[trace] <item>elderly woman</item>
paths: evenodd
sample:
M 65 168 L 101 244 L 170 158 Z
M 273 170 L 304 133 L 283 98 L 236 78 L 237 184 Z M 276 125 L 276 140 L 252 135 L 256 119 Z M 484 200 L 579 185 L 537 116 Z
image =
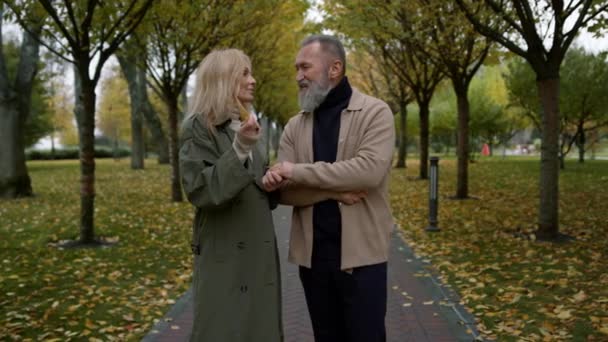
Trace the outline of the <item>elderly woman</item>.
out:
M 183 122 L 180 161 L 183 187 L 196 212 L 193 224 L 192 249 L 194 256 L 193 292 L 194 296 L 194 321 L 191 341 L 243 342 L 282 341 L 280 286 L 277 249 L 271 212 L 272 202 L 261 181 L 267 165 L 266 157 L 256 145 L 260 132 L 255 116 L 249 113 L 254 97 L 255 82 L 249 58 L 239 49 L 216 50 L 206 56 L 199 66 L 196 75 L 196 85 L 189 117 Z

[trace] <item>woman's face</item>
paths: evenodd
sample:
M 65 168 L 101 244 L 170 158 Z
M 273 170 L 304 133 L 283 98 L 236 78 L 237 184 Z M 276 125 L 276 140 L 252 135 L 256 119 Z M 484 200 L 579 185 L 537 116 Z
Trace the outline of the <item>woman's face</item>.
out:
M 245 67 L 241 76 L 239 84 L 239 91 L 237 95 L 238 100 L 243 104 L 250 104 L 254 101 L 254 96 L 255 86 L 256 82 L 252 75 L 249 67 Z

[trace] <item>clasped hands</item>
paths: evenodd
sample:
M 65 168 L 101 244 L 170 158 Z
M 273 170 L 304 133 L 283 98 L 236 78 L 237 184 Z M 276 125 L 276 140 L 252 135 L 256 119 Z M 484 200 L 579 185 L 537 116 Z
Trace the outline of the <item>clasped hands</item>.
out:
M 271 167 L 262 178 L 263 187 L 265 191 L 270 192 L 277 190 L 285 186 L 292 179 L 293 175 L 294 164 L 288 161 L 284 161 L 276 164 Z M 351 205 L 362 201 L 367 195 L 367 191 L 363 190 L 357 191 L 327 191 L 327 195 L 328 199 L 332 199 L 347 205 Z

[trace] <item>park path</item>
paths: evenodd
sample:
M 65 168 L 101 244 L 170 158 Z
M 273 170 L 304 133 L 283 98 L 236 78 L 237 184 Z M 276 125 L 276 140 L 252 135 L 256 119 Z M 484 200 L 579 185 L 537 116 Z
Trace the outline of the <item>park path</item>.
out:
M 473 318 L 459 303 L 458 297 L 450 288 L 445 286 L 434 276 L 430 265 L 414 255 L 413 251 L 402 239 L 397 229 L 392 236 L 388 273 L 388 297 L 386 322 L 388 342 L 423 342 L 474 341 L 477 336 Z M 287 254 L 291 213 L 291 207 L 280 206 L 273 213 L 281 261 L 283 306 L 283 321 L 285 342 L 314 342 L 311 326 L 302 288 L 298 276 L 297 266 L 287 262 Z M 171 309 L 150 331 L 142 340 L 148 342 L 170 341 L 175 342 L 187 341 L 193 324 L 192 301 L 191 291 L 188 290 Z

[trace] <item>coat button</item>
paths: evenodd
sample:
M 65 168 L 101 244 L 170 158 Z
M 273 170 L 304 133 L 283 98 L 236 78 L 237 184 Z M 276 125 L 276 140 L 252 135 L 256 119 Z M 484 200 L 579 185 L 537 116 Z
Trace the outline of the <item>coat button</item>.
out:
M 240 251 L 241 250 L 245 249 L 246 244 L 244 243 L 246 242 L 241 241 L 237 243 L 237 247 Z
M 240 289 L 242 293 L 246 293 L 248 289 L 246 285 L 244 285 L 240 287 Z

